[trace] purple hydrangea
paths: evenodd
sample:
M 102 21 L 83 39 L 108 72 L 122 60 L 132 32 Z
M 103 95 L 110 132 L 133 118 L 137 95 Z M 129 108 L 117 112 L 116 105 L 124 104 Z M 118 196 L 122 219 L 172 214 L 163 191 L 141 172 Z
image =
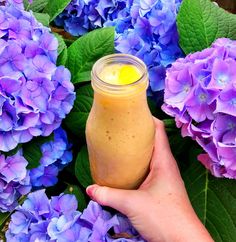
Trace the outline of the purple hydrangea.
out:
M 44 143 L 41 147 L 42 156 L 40 160 L 40 165 L 36 168 L 31 169 L 27 170 L 28 161 L 24 158 L 22 148 L 14 155 L 6 157 L 4 155 L 0 155 L 0 212 L 12 211 L 18 205 L 18 201 L 21 196 L 29 193 L 31 189 L 38 189 L 42 187 L 47 187 L 55 185 L 58 181 L 57 176 L 60 171 L 70 162 L 72 161 L 72 157 L 71 146 L 68 142 L 66 132 L 62 128 L 58 128 L 58 129 L 54 131 L 53 140 L 48 142 Z
M 62 170 L 68 163 L 72 161 L 72 154 L 71 149 L 70 151 L 71 146 L 68 142 L 66 132 L 61 128 L 58 129 L 53 132 L 54 135 L 53 140 L 49 142 L 44 143 L 41 147 L 42 156 L 40 160 L 40 165 L 36 168 L 31 169 L 29 174 L 31 183 L 34 188 L 42 187 L 47 187 L 52 186 L 56 184 L 58 180 L 57 178 L 58 172 Z
M 217 177 L 224 177 L 236 179 L 236 84 L 236 73 L 233 67 L 236 63 L 236 42 L 226 38 L 222 38 L 215 41 L 211 47 L 200 52 L 188 55 L 185 59 L 178 59 L 167 72 L 165 95 L 165 104 L 162 106 L 164 111 L 175 118 L 177 126 L 181 129 L 183 136 L 190 136 L 199 143 L 207 154 L 202 154 L 198 156 L 199 160 Z
M 5 212 L 12 211 L 18 204 L 18 199 L 23 195 L 27 194 L 31 189 L 29 173 L 26 168 L 28 163 L 22 155 L 18 151 L 18 153 L 14 155 L 9 157 L 5 157 L 5 156 L 0 154 L 0 211 Z
M 75 98 L 74 88 L 70 80 L 70 72 L 62 66 L 56 67 L 58 41 L 50 31 L 35 19 L 32 13 L 19 9 L 13 3 L 6 6 L 0 6 L 0 118 L 1 122 L 0 129 L 0 151 L 8 151 L 15 148 L 18 144 L 27 142 L 35 136 L 48 136 L 54 130 L 60 126 L 62 120 L 71 109 Z
M 178 36 L 176 24 L 176 17 L 180 6 L 181 0 L 131 0 L 127 1 L 121 0 L 115 0 L 111 1 L 103 0 L 72 0 L 65 10 L 56 19 L 55 23 L 59 26 L 64 26 L 66 31 L 75 36 L 79 36 L 93 29 L 106 26 L 114 26 L 116 31 L 115 46 L 117 52 L 125 53 L 134 55 L 142 59 L 148 67 L 150 80 L 150 86 L 149 91 L 150 95 L 156 93 L 161 96 L 160 91 L 163 91 L 166 72 L 166 68 L 179 57 L 183 55 L 178 43 Z
M 0 0 L 0 4 L 1 2 L 3 6 L 4 5 L 8 6 L 13 5 L 18 8 L 21 9 L 25 8 L 24 7 L 23 0 Z M 29 2 L 31 2 L 30 0 Z
M 125 242 L 132 241 L 144 241 L 132 227 L 127 218 L 120 214 L 112 215 L 108 212 L 102 209 L 102 207 L 96 203 L 91 201 L 86 209 L 82 213 L 77 210 L 77 201 L 74 195 L 64 194 L 48 199 L 44 190 L 39 190 L 28 195 L 28 196 L 24 203 L 16 209 L 16 212 L 12 214 L 8 230 L 6 234 L 7 241 L 11 242 L 30 241 L 47 241 L 70 242 L 78 242 L 111 241 L 121 241 Z M 116 234 L 125 233 L 130 236 L 130 239 L 114 239 L 108 233 L 110 229 L 113 229 Z

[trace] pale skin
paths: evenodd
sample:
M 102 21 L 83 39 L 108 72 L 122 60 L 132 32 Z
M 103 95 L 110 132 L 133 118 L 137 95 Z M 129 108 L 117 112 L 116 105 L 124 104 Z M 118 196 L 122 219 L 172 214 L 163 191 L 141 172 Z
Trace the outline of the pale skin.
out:
M 136 190 L 123 190 L 106 187 L 102 187 L 95 184 L 87 188 L 87 194 L 95 201 L 102 205 L 109 206 L 119 211 L 127 216 L 133 225 L 142 236 L 149 242 L 214 242 L 206 229 L 198 218 L 191 205 L 182 179 L 175 159 L 172 154 L 163 123 L 159 120 L 155 119 L 156 129 L 155 146 L 150 167 L 150 172 L 148 176 L 141 186 Z

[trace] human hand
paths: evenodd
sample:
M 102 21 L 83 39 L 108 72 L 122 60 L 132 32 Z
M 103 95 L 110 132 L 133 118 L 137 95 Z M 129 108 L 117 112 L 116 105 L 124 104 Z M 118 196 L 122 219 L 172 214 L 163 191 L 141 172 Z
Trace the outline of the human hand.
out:
M 87 194 L 94 200 L 102 205 L 109 206 L 119 211 L 127 216 L 133 225 L 143 237 L 149 242 L 189 242 L 211 242 L 213 241 L 209 234 L 198 218 L 193 209 L 190 202 L 176 162 L 171 152 L 167 136 L 165 130 L 163 122 L 155 119 L 156 128 L 155 145 L 150 167 L 150 172 L 144 183 L 140 186 L 138 190 L 124 190 L 94 185 L 87 187 Z

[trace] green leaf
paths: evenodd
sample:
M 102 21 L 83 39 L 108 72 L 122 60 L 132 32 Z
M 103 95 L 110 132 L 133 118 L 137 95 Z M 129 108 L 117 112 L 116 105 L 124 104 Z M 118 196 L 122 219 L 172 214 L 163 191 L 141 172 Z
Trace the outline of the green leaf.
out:
M 0 228 L 2 228 L 7 220 L 11 214 L 12 213 L 7 213 L 9 212 L 5 213 L 0 213 Z
M 68 53 L 67 48 L 63 49 L 63 50 L 60 54 L 57 59 L 57 66 L 64 65 L 66 64 Z
M 66 47 L 67 49 L 67 47 L 64 40 L 62 36 L 56 33 L 53 33 L 57 39 L 58 41 L 58 49 L 57 50 L 59 56 Z
M 170 119 L 166 119 L 162 120 L 164 123 L 166 128 L 175 128 L 176 130 L 176 124 L 174 119 L 172 118 Z
M 76 92 L 76 99 L 73 108 L 67 117 L 66 116 L 65 122 L 66 126 L 76 135 L 81 137 L 84 136 L 86 123 L 88 116 L 92 106 L 93 100 L 93 90 L 90 84 L 80 87 Z
M 87 205 L 84 193 L 82 191 L 78 186 L 74 185 L 68 184 L 68 186 L 66 190 L 63 192 L 67 194 L 72 194 L 76 196 L 78 203 L 78 210 L 82 212 L 87 206 Z
M 88 71 L 80 72 L 79 72 L 76 74 L 75 75 L 73 78 L 73 82 L 77 84 L 78 83 L 89 82 L 91 79 L 91 70 Z
M 90 72 L 94 63 L 100 58 L 106 55 L 114 53 L 114 30 L 113 26 L 108 28 L 104 28 L 95 30 L 81 37 L 73 43 L 72 43 L 68 49 L 68 55 L 67 66 L 70 70 L 72 74 L 72 82 L 74 83 L 81 82 L 81 76 L 78 78 L 79 75 L 84 75 L 80 73 L 87 73 L 85 77 L 86 82 L 89 77 L 88 72 Z
M 75 173 L 76 177 L 82 186 L 85 188 L 90 185 L 94 183 L 93 182 L 90 171 L 90 167 L 88 155 L 87 147 L 85 146 L 84 145 L 78 154 L 75 165 Z
M 31 141 L 26 144 L 23 144 L 22 149 L 23 147 L 23 155 L 28 162 L 27 170 L 28 169 L 30 169 L 38 167 L 40 163 L 39 162 L 42 156 L 41 147 L 42 144 L 52 141 L 54 138 L 53 134 L 47 137 L 39 137 L 35 138 Z
M 209 174 L 207 170 L 196 160 L 198 150 L 194 149 L 194 153 L 192 150 L 191 161 L 191 166 L 184 172 L 183 177 L 185 184 L 187 190 L 192 204 L 196 212 L 203 223 L 211 234 L 213 238 L 216 242 L 235 242 L 236 234 L 236 181 L 234 180 L 222 179 L 218 179 Z
M 229 13 L 215 5 L 215 4 L 208 0 L 183 0 L 177 19 L 177 23 L 178 29 L 180 36 L 180 45 L 186 54 L 193 52 L 202 50 L 210 46 L 217 38 L 222 37 L 227 37 L 232 39 L 236 39 L 236 15 Z
M 54 20 L 67 6 L 70 2 L 72 0 L 50 0 L 47 5 L 45 9 L 46 11 L 50 16 L 50 22 Z
M 45 26 L 48 27 L 49 25 L 49 20 L 50 16 L 49 15 L 45 13 L 41 13 L 33 12 L 33 14 L 37 20 Z
M 28 11 L 30 7 L 30 5 L 29 0 L 23 0 L 24 8 L 24 9 Z
M 40 12 L 44 9 L 47 4 L 48 4 L 49 0 L 33 0 L 33 2 L 31 3 L 29 3 L 29 0 L 24 0 L 24 5 L 26 10 L 29 11 L 27 10 L 32 10 L 34 12 Z

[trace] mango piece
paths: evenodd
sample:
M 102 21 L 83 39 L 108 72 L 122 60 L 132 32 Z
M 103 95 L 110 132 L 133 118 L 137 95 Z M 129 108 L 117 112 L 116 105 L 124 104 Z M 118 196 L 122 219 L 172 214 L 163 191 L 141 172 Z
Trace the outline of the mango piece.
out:
M 103 69 L 99 75 L 100 78 L 105 82 L 116 85 L 125 85 L 130 84 L 135 82 L 141 78 L 141 74 L 138 69 L 134 66 L 133 65 L 113 64 L 114 65 L 107 66 Z
M 129 65 L 122 65 L 120 71 L 119 75 L 119 79 L 118 81 L 120 85 L 124 85 L 133 83 L 140 79 L 141 75 L 137 68 L 135 66 Z

